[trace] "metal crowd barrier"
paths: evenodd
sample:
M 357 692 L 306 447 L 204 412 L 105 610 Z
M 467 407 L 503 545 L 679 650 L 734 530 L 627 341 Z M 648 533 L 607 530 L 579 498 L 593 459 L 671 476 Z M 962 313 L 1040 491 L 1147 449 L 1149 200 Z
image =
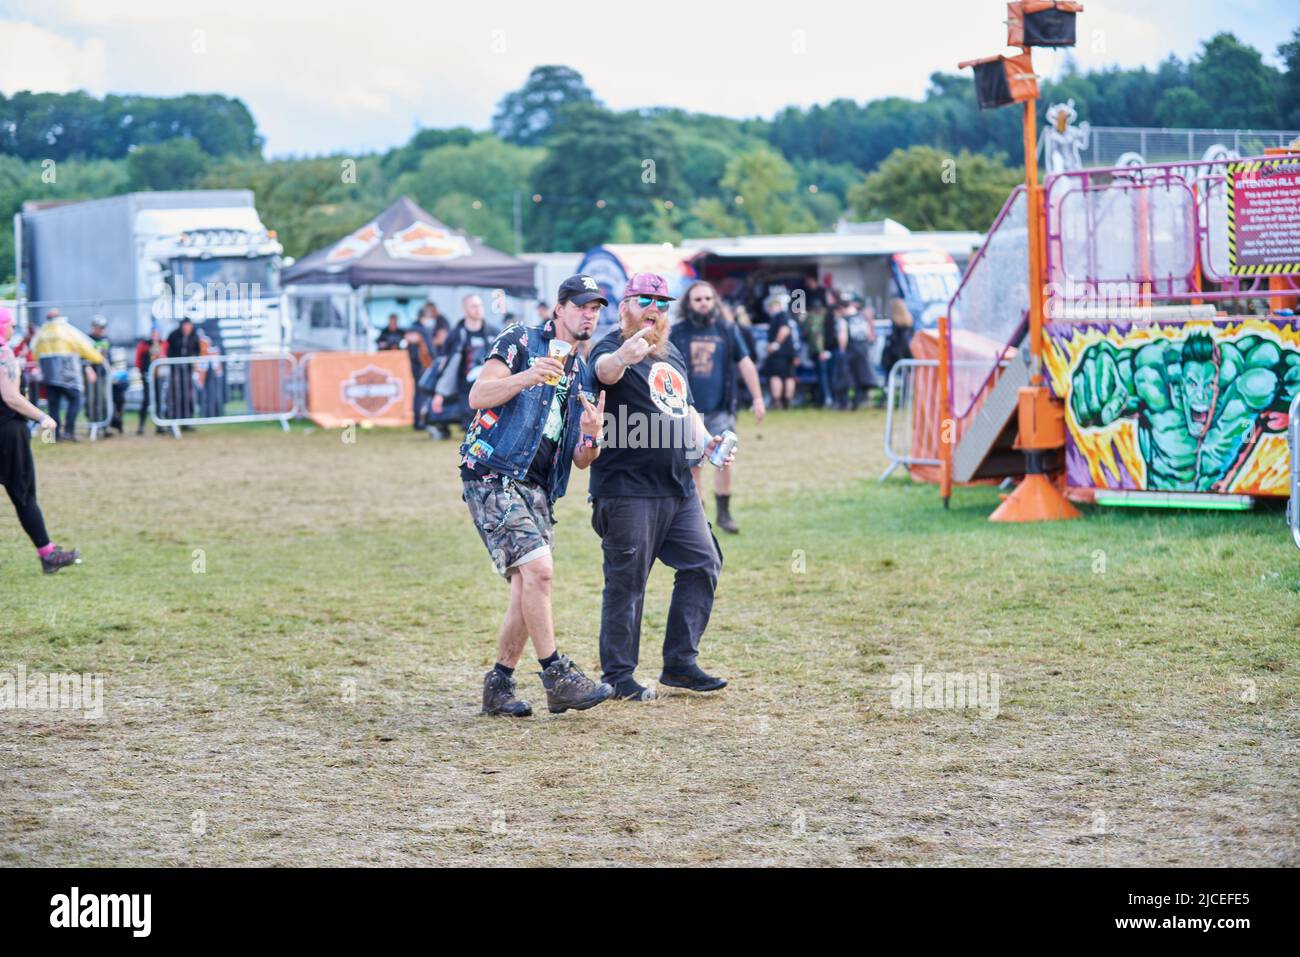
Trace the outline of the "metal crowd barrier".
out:
M 177 438 L 183 427 L 211 424 L 269 421 L 279 421 L 284 432 L 290 430 L 290 421 L 300 415 L 297 359 L 290 353 L 214 355 L 157 359 L 150 365 L 148 383 L 151 418 L 158 427 L 169 428 Z
M 883 483 L 899 467 L 909 468 L 914 465 L 940 466 L 941 459 L 918 456 L 913 448 L 917 410 L 915 381 L 917 370 L 932 369 L 937 377 L 938 359 L 899 359 L 890 370 L 886 384 L 886 416 L 883 441 L 885 454 L 890 463 L 878 480 Z M 988 370 L 989 362 L 980 360 L 959 360 L 952 363 L 952 367 Z M 933 384 L 934 394 L 928 399 L 937 415 L 938 385 L 937 379 Z M 1005 368 L 1005 359 L 997 364 Z M 897 438 L 900 430 L 904 438 Z
M 1290 405 L 1288 439 L 1291 468 L 1291 489 L 1287 509 L 1287 516 L 1295 544 L 1300 548 L 1300 394 L 1297 394 Z
M 91 365 L 83 363 L 83 410 L 85 414 L 88 437 L 92 442 L 107 431 L 114 417 L 115 412 L 112 384 L 112 372 L 107 363 L 95 368 L 95 379 L 93 384 L 85 374 Z

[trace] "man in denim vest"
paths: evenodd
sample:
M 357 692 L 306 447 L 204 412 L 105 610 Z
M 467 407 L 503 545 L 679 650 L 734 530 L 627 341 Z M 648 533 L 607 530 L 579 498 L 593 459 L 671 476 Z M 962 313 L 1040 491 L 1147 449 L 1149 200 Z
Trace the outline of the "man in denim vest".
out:
M 469 406 L 477 410 L 460 451 L 464 501 L 497 571 L 510 582 L 510 602 L 499 633 L 497 662 L 484 678 L 483 713 L 525 717 L 532 714 L 531 705 L 517 697 L 514 670 L 530 635 L 538 658 L 550 712 L 592 708 L 613 695 L 610 685 L 594 682 L 556 648 L 551 607 L 553 504 L 565 493 L 571 464 L 585 469 L 600 455 L 597 440 L 602 428 L 604 396 L 597 403 L 593 375 L 575 347 L 590 337 L 601 308 L 607 303 L 593 278 L 578 275 L 562 282 L 553 316 L 539 330 L 512 323 L 496 338 L 468 395 Z M 553 343 L 568 355 L 554 358 Z

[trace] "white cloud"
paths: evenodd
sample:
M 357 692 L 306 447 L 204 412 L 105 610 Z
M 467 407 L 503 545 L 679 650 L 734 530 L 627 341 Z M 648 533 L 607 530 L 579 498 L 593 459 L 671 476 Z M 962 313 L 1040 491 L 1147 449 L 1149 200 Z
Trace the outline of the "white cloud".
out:
M 326 0 L 119 0 L 6 0 L 31 43 L 0 30 L 0 83 L 49 89 L 77 88 L 172 95 L 184 92 L 219 92 L 242 98 L 252 112 L 272 154 L 378 150 L 407 140 L 415 125 L 486 127 L 501 96 L 520 85 L 535 64 L 564 63 L 579 70 L 599 97 L 616 109 L 664 105 L 736 116 L 771 116 L 787 105 L 807 106 L 843 97 L 860 101 L 888 95 L 920 97 L 933 71 L 955 72 L 957 61 L 1004 51 L 1004 0 L 936 0 L 897 4 L 844 4 L 835 0 L 756 0 L 743 9 L 688 0 L 662 0 L 653 6 L 609 4 L 599 8 L 569 0 L 436 5 L 420 0 L 330 2 Z M 1150 0 L 1138 6 L 1116 0 L 1088 0 L 1074 57 L 1082 67 L 1154 65 L 1173 51 L 1185 59 L 1215 31 L 1228 28 L 1269 55 L 1299 21 L 1289 0 Z M 1064 54 L 1039 50 L 1035 58 L 1040 72 L 1053 76 L 1064 62 Z M 192 50 L 195 30 L 202 30 L 206 53 Z
M 106 48 L 102 39 L 92 38 L 80 43 L 31 23 L 0 20 L 0 92 L 10 95 L 20 90 L 30 90 L 38 92 L 67 92 L 83 89 L 100 95 L 107 89 Z

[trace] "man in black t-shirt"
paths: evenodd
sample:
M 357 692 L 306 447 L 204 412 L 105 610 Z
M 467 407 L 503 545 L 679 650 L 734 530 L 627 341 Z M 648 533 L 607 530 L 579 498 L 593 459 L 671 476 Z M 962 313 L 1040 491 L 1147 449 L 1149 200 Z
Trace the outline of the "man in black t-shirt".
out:
M 531 705 L 517 697 L 514 669 L 530 636 L 536 651 L 550 711 L 585 710 L 606 700 L 614 693 L 609 686 L 592 681 L 556 647 L 551 602 L 554 502 L 566 490 L 570 464 L 586 469 L 601 454 L 595 443 L 603 420 L 603 399 L 594 400 L 590 369 L 575 353 L 577 345 L 590 337 L 604 300 L 594 279 L 579 274 L 561 283 L 555 317 L 538 330 L 512 323 L 496 338 L 466 398 L 476 411 L 461 451 L 460 471 L 465 503 L 497 572 L 510 583 L 510 602 L 499 632 L 497 663 L 484 677 L 483 713 L 524 717 L 532 714 Z M 560 344 L 567 348 L 567 359 L 558 358 Z
M 672 328 L 670 339 L 689 363 L 689 382 L 696 408 L 701 413 L 710 436 L 735 429 L 738 403 L 738 376 L 743 377 L 752 398 L 752 410 L 758 423 L 763 421 L 765 408 L 756 367 L 737 326 L 723 316 L 716 291 L 709 282 L 701 280 L 691 284 L 684 293 L 679 320 Z M 730 513 L 733 468 L 715 470 L 714 483 L 718 527 L 729 533 L 740 532 Z M 694 479 L 702 501 L 704 492 L 701 474 L 702 462 L 696 462 Z
M 457 403 L 460 425 L 467 432 L 475 410 L 468 405 L 468 394 L 484 363 L 498 330 L 485 321 L 483 301 L 479 296 L 471 294 L 463 298 L 464 315 L 445 341 L 442 371 L 436 382 L 430 408 L 432 417 L 443 416 L 445 403 L 449 399 Z
M 605 582 L 602 599 L 600 649 L 603 677 L 621 699 L 652 700 L 654 692 L 637 683 L 634 674 L 639 658 L 640 631 L 646 581 L 656 558 L 676 570 L 663 650 L 661 684 L 697 691 L 718 690 L 728 682 L 705 673 L 696 662 L 700 639 L 709 621 L 722 558 L 695 490 L 690 466 L 717 446 L 721 436 L 708 436 L 703 420 L 693 406 L 687 363 L 668 338 L 668 285 L 660 276 L 641 272 L 630 279 L 619 307 L 621 328 L 601 339 L 590 356 L 597 380 L 605 387 L 605 433 L 601 456 L 592 463 L 589 491 L 593 502 L 593 527 L 602 540 Z

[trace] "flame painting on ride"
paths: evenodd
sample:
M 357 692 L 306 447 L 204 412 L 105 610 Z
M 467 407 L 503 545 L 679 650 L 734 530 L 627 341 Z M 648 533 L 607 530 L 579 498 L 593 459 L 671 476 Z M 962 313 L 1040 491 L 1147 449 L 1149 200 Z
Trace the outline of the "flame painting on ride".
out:
M 1065 401 L 1067 484 L 1073 488 L 1226 493 L 1284 497 L 1289 494 L 1288 407 L 1300 390 L 1300 321 L 1291 318 L 1242 318 L 1164 323 L 1122 321 L 1051 322 L 1046 327 L 1048 343 L 1045 358 L 1054 394 Z

